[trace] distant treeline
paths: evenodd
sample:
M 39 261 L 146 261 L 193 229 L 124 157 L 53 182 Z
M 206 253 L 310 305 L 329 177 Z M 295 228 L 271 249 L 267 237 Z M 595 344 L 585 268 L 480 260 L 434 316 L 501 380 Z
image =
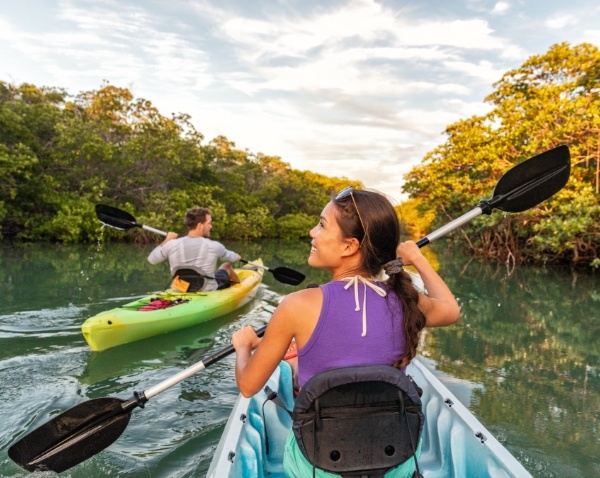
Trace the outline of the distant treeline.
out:
M 133 98 L 131 91 L 105 83 L 100 89 L 72 96 L 62 89 L 24 84 L 17 86 L 0 82 L 0 231 L 3 237 L 21 241 L 86 242 L 98 241 L 101 226 L 94 212 L 95 203 L 103 203 L 127 210 L 142 223 L 166 230 L 184 232 L 181 215 L 192 205 L 208 206 L 213 212 L 213 236 L 221 239 L 306 238 L 332 193 L 349 185 L 364 187 L 360 182 L 293 169 L 279 158 L 240 150 L 222 135 L 205 144 L 203 135 L 195 129 L 186 113 L 163 117 L 149 100 Z M 529 58 L 519 69 L 509 71 L 494 85 L 496 89 L 485 100 L 493 106 L 489 114 L 471 117 L 446 127 L 447 141 L 432 151 L 406 175 L 404 189 L 410 199 L 400 206 L 401 218 L 416 239 L 472 209 L 482 199 L 490 198 L 498 178 L 514 164 L 559 145 L 569 145 L 572 161 L 572 173 L 566 188 L 539 206 L 519 214 L 493 213 L 470 222 L 451 236 L 455 246 L 470 249 L 474 254 L 507 264 L 526 263 L 600 267 L 600 51 L 590 43 L 573 47 L 565 43 L 552 46 L 546 54 Z M 138 227 L 126 233 L 106 229 L 103 239 L 155 240 Z
M 0 224 L 2 237 L 25 241 L 47 241 L 73 243 L 98 241 L 101 225 L 93 210 L 96 203 L 104 203 L 129 211 L 140 222 L 165 230 L 185 232 L 182 220 L 184 211 L 195 205 L 209 207 L 213 215 L 213 236 L 221 239 L 308 238 L 308 231 L 317 223 L 320 212 L 333 192 L 349 185 L 362 187 L 360 182 L 293 169 L 279 158 L 240 150 L 224 137 L 217 137 L 205 145 L 203 135 L 194 128 L 188 115 L 180 114 L 166 118 L 147 100 L 134 98 L 129 90 L 105 84 L 97 91 L 84 92 L 72 98 L 65 90 L 24 84 L 16 86 L 0 82 Z M 136 228 L 126 233 L 105 229 L 102 237 L 144 241 L 151 238 L 144 231 Z

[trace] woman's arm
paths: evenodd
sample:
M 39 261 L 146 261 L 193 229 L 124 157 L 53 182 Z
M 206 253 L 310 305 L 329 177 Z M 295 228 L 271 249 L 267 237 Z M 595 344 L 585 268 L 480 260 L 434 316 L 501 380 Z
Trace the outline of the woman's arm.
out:
M 316 287 L 295 292 L 285 297 L 276 309 L 271 318 L 262 339 L 258 338 L 252 327 L 245 327 L 234 333 L 232 337 L 232 343 L 236 351 L 236 364 L 235 369 L 237 386 L 244 397 L 250 397 L 262 389 L 273 372 L 285 355 L 291 342 L 295 337 L 298 348 L 302 347 L 309 339 L 317 323 L 322 303 L 322 292 Z
M 262 389 L 273 372 L 285 354 L 293 337 L 292 321 L 289 308 L 286 303 L 289 295 L 281 303 L 272 315 L 262 340 L 256 336 L 254 329 L 248 326 L 241 329 L 233 334 L 232 343 L 235 349 L 236 358 L 235 371 L 236 381 L 241 394 L 246 397 L 250 397 Z
M 430 327 L 450 325 L 456 322 L 460 316 L 460 308 L 454 296 L 444 281 L 437 273 L 422 253 L 414 241 L 408 241 L 400 244 L 397 248 L 397 256 L 402 259 L 404 265 L 411 265 L 416 268 L 427 290 L 428 295 L 420 294 L 419 303 L 419 307 L 425 316 L 426 320 L 426 326 Z

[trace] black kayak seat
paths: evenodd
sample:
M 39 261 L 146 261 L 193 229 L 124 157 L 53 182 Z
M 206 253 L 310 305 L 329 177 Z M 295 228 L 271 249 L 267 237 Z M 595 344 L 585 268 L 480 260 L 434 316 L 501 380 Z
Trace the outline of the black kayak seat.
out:
M 384 364 L 331 369 L 312 377 L 301 389 L 295 403 L 293 414 L 293 431 L 301 451 L 314 467 L 346 477 L 360 477 L 377 478 L 409 459 L 415 460 L 416 476 L 418 476 L 418 465 L 415 454 L 423 428 L 424 418 L 420 396 L 415 383 L 399 369 Z
M 178 269 L 173 276 L 173 278 L 178 277 L 189 284 L 187 292 L 196 292 L 201 291 L 203 287 L 205 282 L 205 277 L 198 272 L 193 269 L 185 268 L 181 269 Z

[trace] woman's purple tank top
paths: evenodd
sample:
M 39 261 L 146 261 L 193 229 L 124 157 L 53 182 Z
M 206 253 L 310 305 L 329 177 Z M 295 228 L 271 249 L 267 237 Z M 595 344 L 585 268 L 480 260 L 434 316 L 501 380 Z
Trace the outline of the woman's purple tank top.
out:
M 358 295 L 359 311 L 355 310 L 356 304 L 354 286 L 344 289 L 348 283 L 344 281 L 334 281 L 320 286 L 323 294 L 323 304 L 317 324 L 308 342 L 298 352 L 298 381 L 301 388 L 312 376 L 331 368 L 361 365 L 380 364 L 392 365 L 405 353 L 405 343 L 402 310 L 396 292 L 387 290 L 385 284 L 378 282 L 374 283 L 388 292 L 387 297 L 382 297 L 364 284 L 358 283 Z M 363 331 L 363 304 L 365 287 L 367 292 L 366 301 L 366 335 L 362 337 Z

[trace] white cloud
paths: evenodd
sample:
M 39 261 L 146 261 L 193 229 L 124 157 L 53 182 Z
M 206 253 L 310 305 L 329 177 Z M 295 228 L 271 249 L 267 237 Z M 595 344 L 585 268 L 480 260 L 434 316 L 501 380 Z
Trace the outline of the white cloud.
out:
M 583 41 L 591 43 L 595 45 L 600 46 L 600 28 L 596 28 L 594 29 L 587 29 L 582 32 L 583 38 L 582 42 Z
M 577 24 L 577 19 L 574 15 L 567 13 L 558 13 L 546 19 L 545 23 L 548 28 L 555 29 L 559 29 L 564 28 L 568 26 Z
M 502 15 L 506 13 L 511 9 L 511 5 L 508 2 L 500 1 L 494 5 L 493 11 L 492 9 L 492 14 Z
M 441 135 L 447 125 L 490 109 L 482 101 L 505 71 L 517 66 L 535 51 L 536 40 L 543 48 L 560 41 L 599 41 L 598 8 L 557 9 L 543 3 L 533 7 L 524 2 L 472 0 L 431 5 L 428 1 L 406 7 L 392 1 L 340 0 L 333 2 L 259 2 L 251 4 L 238 0 L 219 3 L 203 0 L 124 2 L 113 0 L 63 0 L 41 4 L 35 25 L 27 9 L 3 9 L 0 13 L 0 78 L 63 87 L 74 93 L 100 87 L 103 80 L 131 89 L 134 96 L 149 99 L 165 116 L 173 112 L 189 113 L 198 130 L 209 139 L 224 134 L 242 149 L 279 156 L 294 167 L 363 180 L 367 186 L 399 191 L 399 171 L 405 172 L 445 138 Z M 589 7 L 589 0 L 573 0 Z
M 447 61 L 443 64 L 448 70 L 479 80 L 485 84 L 490 84 L 500 79 L 500 78 L 504 72 L 501 70 L 494 67 L 494 64 L 488 61 L 471 62 L 463 61 Z

